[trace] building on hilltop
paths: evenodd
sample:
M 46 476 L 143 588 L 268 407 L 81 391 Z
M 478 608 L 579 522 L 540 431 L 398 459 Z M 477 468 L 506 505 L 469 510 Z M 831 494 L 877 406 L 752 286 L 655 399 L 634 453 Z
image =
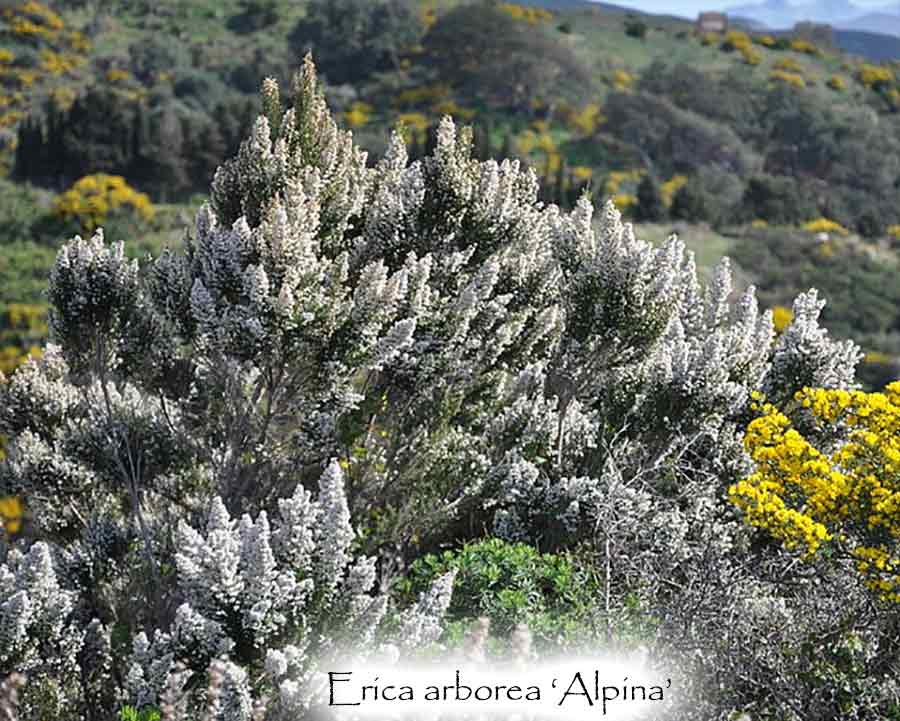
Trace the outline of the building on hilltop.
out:
M 700 33 L 714 32 L 723 33 L 727 31 L 728 23 L 726 14 L 719 12 L 703 12 L 698 15 L 696 30 Z

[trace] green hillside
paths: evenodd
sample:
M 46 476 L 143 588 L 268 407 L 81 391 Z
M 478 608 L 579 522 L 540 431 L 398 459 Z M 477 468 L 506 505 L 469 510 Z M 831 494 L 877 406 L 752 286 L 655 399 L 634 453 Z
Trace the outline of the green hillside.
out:
M 5 89 L 0 115 L 4 184 L 0 212 L 0 259 L 3 367 L 8 372 L 43 335 L 41 280 L 61 239 L 103 224 L 108 236 L 128 238 L 133 253 L 174 241 L 205 196 L 217 165 L 235 152 L 257 113 L 256 92 L 265 76 L 286 84 L 301 55 L 311 49 L 327 84 L 328 101 L 375 161 L 382 154 L 387 130 L 402 123 L 413 160 L 429 151 L 435 125 L 444 113 L 472 126 L 476 156 L 516 156 L 538 172 L 545 201 L 570 208 L 584 192 L 597 203 L 610 196 L 645 232 L 662 238 L 676 225 L 705 266 L 727 252 L 773 303 L 786 302 L 809 277 L 801 268 L 820 265 L 815 232 L 828 231 L 831 252 L 841 259 L 814 277 L 823 294 L 832 300 L 824 318 L 840 333 L 856 330 L 889 376 L 900 347 L 900 311 L 893 303 L 900 222 L 900 64 L 869 64 L 816 37 L 744 33 L 698 35 L 690 22 L 574 0 L 513 3 L 452 0 L 316 0 L 117 1 L 47 5 L 30 0 L 0 9 L 0 71 Z M 867 266 L 875 320 L 861 329 L 839 310 L 855 305 L 844 278 Z M 758 246 L 790 246 L 797 272 L 772 275 L 758 265 Z

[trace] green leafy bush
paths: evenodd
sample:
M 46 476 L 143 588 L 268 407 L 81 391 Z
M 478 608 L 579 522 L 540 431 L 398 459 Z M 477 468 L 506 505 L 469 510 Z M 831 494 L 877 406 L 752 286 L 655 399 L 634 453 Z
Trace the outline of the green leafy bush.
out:
M 508 636 L 518 623 L 526 623 L 538 640 L 550 641 L 560 637 L 574 639 L 586 632 L 592 621 L 592 612 L 600 593 L 599 585 L 589 572 L 581 568 L 568 556 L 539 552 L 529 545 L 492 538 L 465 545 L 459 550 L 427 555 L 415 561 L 408 575 L 398 583 L 399 596 L 408 600 L 432 584 L 434 580 L 452 570 L 457 571 L 448 618 L 457 624 L 451 635 L 473 619 L 486 616 L 498 636 Z
M 161 715 L 160 711 L 153 707 L 144 707 L 139 710 L 131 706 L 126 705 L 119 710 L 119 721 L 160 721 Z

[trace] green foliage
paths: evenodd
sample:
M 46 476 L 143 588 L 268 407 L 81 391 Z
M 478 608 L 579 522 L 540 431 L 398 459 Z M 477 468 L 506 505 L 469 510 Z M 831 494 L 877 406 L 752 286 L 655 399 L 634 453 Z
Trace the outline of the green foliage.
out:
M 248 103 L 227 96 L 221 80 L 202 72 L 192 72 L 184 75 L 174 86 L 175 93 L 189 99 L 192 108 L 167 92 L 142 100 L 128 97 L 111 88 L 92 87 L 66 111 L 49 104 L 42 115 L 31 118 L 20 127 L 18 146 L 13 173 L 16 178 L 61 191 L 81 177 L 99 172 L 124 176 L 128 182 L 164 202 L 185 197 L 207 186 L 223 152 L 235 152 L 240 136 L 249 126 Z
M 746 217 L 763 219 L 772 224 L 798 225 L 816 214 L 816 208 L 814 200 L 806 187 L 790 176 L 757 176 L 749 179 L 742 201 L 742 206 Z
M 709 221 L 712 216 L 712 210 L 710 200 L 706 193 L 695 184 L 689 182 L 678 190 L 674 196 L 670 210 L 672 217 L 680 220 Z
M 635 92 L 616 92 L 609 95 L 603 108 L 607 121 L 606 126 L 614 129 L 617 136 L 651 159 L 659 173 L 666 176 L 681 172 L 691 173 L 703 166 L 718 166 L 738 175 L 744 174 L 757 163 L 754 152 L 728 127 L 711 121 L 690 110 L 682 109 L 665 98 L 639 91 Z
M 139 710 L 131 706 L 127 705 L 122 707 L 119 711 L 118 717 L 119 721 L 160 721 L 161 717 L 161 713 L 159 709 L 152 707 L 143 707 Z
M 823 244 L 804 233 L 782 229 L 754 228 L 732 248 L 732 257 L 741 266 L 753 270 L 761 299 L 766 306 L 789 305 L 789 299 L 801 289 L 816 287 L 829 299 L 823 313 L 824 322 L 838 337 L 859 339 L 868 350 L 882 350 L 894 353 L 900 348 L 886 342 L 890 335 L 900 332 L 900 270 L 895 262 L 872 258 L 868 253 L 836 240 Z M 878 382 L 873 372 L 872 383 Z
M 298 55 L 312 52 L 323 75 L 333 84 L 350 83 L 363 81 L 375 72 L 399 69 L 401 58 L 420 38 L 424 30 L 420 16 L 413 2 L 409 0 L 310 0 L 305 15 L 292 31 L 289 40 L 292 52 Z
M 252 33 L 270 26 L 278 22 L 279 16 L 279 4 L 277 0 L 242 0 L 243 12 L 231 18 L 228 24 L 230 28 L 240 33 Z
M 542 554 L 529 545 L 491 538 L 466 544 L 459 550 L 427 555 L 416 560 L 409 572 L 396 586 L 399 597 L 408 602 L 440 576 L 455 569 L 457 573 L 448 617 L 453 621 L 462 622 L 483 616 L 490 620 L 492 629 L 502 637 L 508 636 L 519 623 L 526 623 L 540 641 L 549 642 L 561 636 L 573 640 L 586 632 L 591 623 L 591 610 L 599 594 L 598 584 L 588 571 L 580 567 L 567 555 Z
M 46 280 L 55 256 L 55 250 L 47 246 L 30 241 L 17 240 L 0 245 L 0 288 L 2 288 L 4 302 L 18 302 L 30 304 L 37 304 L 45 302 L 44 294 L 46 287 Z
M 566 99 L 580 104 L 593 83 L 589 67 L 553 32 L 518 20 L 489 3 L 460 6 L 444 14 L 423 39 L 427 64 L 457 91 L 486 103 L 530 113 L 533 101 L 546 102 L 551 99 Z
M 625 23 L 625 32 L 628 36 L 643 40 L 646 36 L 649 28 L 645 22 L 635 19 L 628 19 Z
M 0 246 L 9 242 L 24 240 L 29 238 L 36 214 L 41 213 L 38 204 L 38 195 L 29 185 L 13 183 L 5 179 L 0 179 Z
M 143 82 L 149 84 L 155 81 L 161 73 L 171 73 L 181 68 L 190 67 L 191 63 L 191 57 L 189 49 L 181 38 L 170 34 L 144 34 L 128 48 L 129 68 L 133 75 Z
M 849 226 L 858 226 L 863 214 L 880 216 L 880 223 L 871 223 L 871 217 L 863 221 L 867 232 L 877 232 L 877 225 L 893 222 L 895 215 L 894 180 L 899 174 L 900 126 L 889 116 L 877 119 L 871 109 L 859 106 L 835 106 L 826 95 L 812 89 L 800 90 L 757 82 L 745 71 L 716 72 L 682 64 L 669 64 L 659 61 L 647 67 L 638 84 L 640 91 L 651 93 L 662 109 L 664 98 L 686 112 L 698 115 L 708 122 L 736 133 L 740 142 L 751 154 L 752 162 L 741 169 L 721 163 L 717 164 L 741 180 L 750 175 L 782 176 L 759 183 L 751 179 L 738 214 L 746 219 L 763 218 L 775 223 L 799 223 L 819 214 L 836 217 Z M 652 128 L 631 142 L 644 141 L 652 160 L 665 159 L 678 150 L 657 143 L 672 132 L 661 125 L 653 131 L 651 123 L 643 122 Z M 705 155 L 714 145 L 708 143 L 698 158 L 705 168 L 711 165 Z M 617 127 L 638 113 L 616 116 Z M 836 204 L 843 209 L 839 214 L 832 211 Z
M 663 201 L 658 184 L 653 176 L 649 173 L 644 175 L 637 188 L 637 199 L 638 203 L 635 213 L 635 219 L 640 222 L 658 222 L 665 217 L 667 210 Z

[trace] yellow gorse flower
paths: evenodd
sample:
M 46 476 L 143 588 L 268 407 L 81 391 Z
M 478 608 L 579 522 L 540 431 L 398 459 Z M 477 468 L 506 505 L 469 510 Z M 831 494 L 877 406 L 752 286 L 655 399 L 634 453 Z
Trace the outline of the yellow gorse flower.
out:
M 131 188 L 121 176 L 114 176 L 100 173 L 81 178 L 68 190 L 57 197 L 54 205 L 56 213 L 64 219 L 75 218 L 86 232 L 90 232 L 105 223 L 110 212 L 120 208 L 128 209 L 147 222 L 153 217 L 155 210 L 148 196 Z
M 8 497 L 0 497 L 0 527 L 10 534 L 18 533 L 21 528 L 22 519 L 24 514 L 24 508 L 20 498 L 13 496 Z
M 854 560 L 867 587 L 886 600 L 900 603 L 900 380 L 879 393 L 805 388 L 793 398 L 798 409 L 809 414 L 819 430 L 846 429 L 847 441 L 828 452 L 818 449 L 797 430 L 786 413 L 767 402 L 755 405 L 761 415 L 749 424 L 743 441 L 756 466 L 756 472 L 729 488 L 729 498 L 743 512 L 746 522 L 769 532 L 787 549 L 800 551 L 807 560 L 815 556 L 824 544 L 833 544 Z
M 808 232 L 818 233 L 819 232 L 835 232 L 841 235 L 846 235 L 850 232 L 839 223 L 828 218 L 820 217 L 803 224 L 802 228 Z

